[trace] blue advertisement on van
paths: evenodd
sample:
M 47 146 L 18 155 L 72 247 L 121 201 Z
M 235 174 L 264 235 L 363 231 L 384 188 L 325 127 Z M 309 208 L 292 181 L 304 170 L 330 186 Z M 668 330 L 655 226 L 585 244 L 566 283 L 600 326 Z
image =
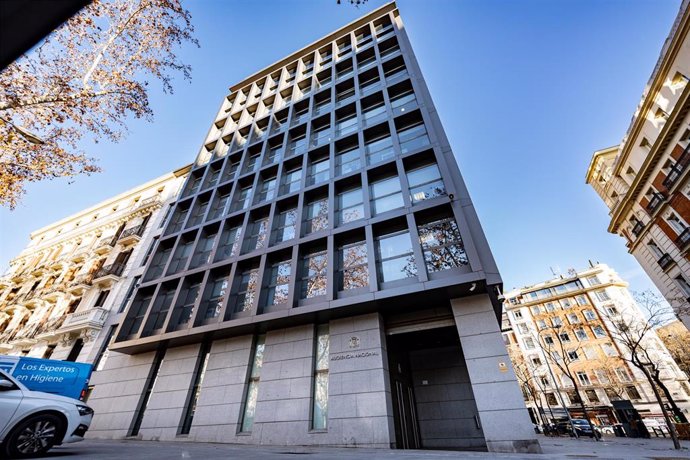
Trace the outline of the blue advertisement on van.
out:
M 44 392 L 79 399 L 83 392 L 87 387 L 92 370 L 91 364 L 54 360 L 42 359 L 20 356 L 8 356 L 0 355 L 0 369 L 11 375 L 30 390 Z

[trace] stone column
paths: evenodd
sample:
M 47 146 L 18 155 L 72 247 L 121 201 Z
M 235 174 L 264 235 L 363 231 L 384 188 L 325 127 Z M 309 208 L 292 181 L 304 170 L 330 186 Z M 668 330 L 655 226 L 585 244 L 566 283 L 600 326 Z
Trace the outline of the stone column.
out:
M 536 437 L 514 373 L 490 299 L 486 293 L 474 296 L 452 299 L 451 304 L 465 359 L 482 429 L 484 434 L 488 450 L 494 452 L 542 453 Z

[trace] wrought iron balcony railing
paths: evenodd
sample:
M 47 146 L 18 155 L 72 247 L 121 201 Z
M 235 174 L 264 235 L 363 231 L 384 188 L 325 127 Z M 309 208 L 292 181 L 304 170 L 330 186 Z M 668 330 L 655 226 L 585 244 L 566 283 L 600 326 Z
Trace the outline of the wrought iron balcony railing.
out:
M 100 268 L 95 274 L 93 279 L 104 277 L 109 275 L 120 276 L 124 270 L 125 266 L 126 265 L 118 263 L 114 263 Z
M 142 224 L 135 227 L 124 230 L 118 237 L 118 241 L 129 237 L 136 236 L 142 236 L 143 233 L 146 227 L 147 226 Z
M 669 268 L 674 262 L 672 257 L 667 253 L 665 253 L 657 262 L 662 269 L 663 270 L 665 270 Z
M 655 192 L 647 205 L 647 209 L 650 214 L 654 213 L 659 206 L 660 206 L 664 199 L 664 197 L 661 193 Z
M 671 168 L 666 178 L 662 184 L 667 190 L 671 190 L 686 169 L 687 169 L 690 164 L 690 145 L 688 145 L 678 160 Z
M 690 244 L 690 227 L 686 227 L 684 231 L 676 237 L 675 242 L 676 246 L 682 251 L 686 249 Z

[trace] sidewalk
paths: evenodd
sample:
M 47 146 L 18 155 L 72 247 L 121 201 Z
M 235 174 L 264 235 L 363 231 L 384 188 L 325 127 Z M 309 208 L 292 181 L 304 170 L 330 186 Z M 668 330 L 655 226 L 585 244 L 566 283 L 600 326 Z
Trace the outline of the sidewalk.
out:
M 339 460 L 360 459 L 364 460 L 481 459 L 509 459 L 530 460 L 553 459 L 566 460 L 591 458 L 613 460 L 645 459 L 658 460 L 673 460 L 690 459 L 690 442 L 683 441 L 684 450 L 679 451 L 673 450 L 671 440 L 667 438 L 637 439 L 623 438 L 605 438 L 600 443 L 589 439 L 549 438 L 539 435 L 539 440 L 544 451 L 544 455 L 528 454 L 501 454 L 481 452 L 364 449 L 354 448 L 274 447 L 221 444 L 173 442 L 89 440 L 79 443 L 57 447 L 50 451 L 45 458 L 94 459 L 104 460 L 125 459 L 132 460 L 137 459 L 158 460 L 181 459 L 217 460 L 224 459 L 260 460 L 278 459 Z

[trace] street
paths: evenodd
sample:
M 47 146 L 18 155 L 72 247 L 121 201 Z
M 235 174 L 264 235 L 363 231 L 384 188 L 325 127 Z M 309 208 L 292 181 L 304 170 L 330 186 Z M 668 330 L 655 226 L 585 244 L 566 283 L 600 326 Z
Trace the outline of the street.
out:
M 597 443 L 589 439 L 549 438 L 539 435 L 538 437 L 544 451 L 544 455 L 514 454 L 501 454 L 481 452 L 390 450 L 355 448 L 279 447 L 261 447 L 224 444 L 171 442 L 90 440 L 79 443 L 57 447 L 50 451 L 45 458 L 93 459 L 105 460 L 116 459 L 135 459 L 144 458 L 148 460 L 165 459 L 200 459 L 209 460 L 235 458 L 245 460 L 259 460 L 287 458 L 294 459 L 323 459 L 327 460 L 362 459 L 372 460 L 401 458 L 407 460 L 456 458 L 481 459 L 493 458 L 522 459 L 547 458 L 554 459 L 595 458 L 612 460 L 617 459 L 650 459 L 659 460 L 690 459 L 690 442 L 683 441 L 684 450 L 674 451 L 669 438 L 638 439 L 626 438 L 607 438 Z

